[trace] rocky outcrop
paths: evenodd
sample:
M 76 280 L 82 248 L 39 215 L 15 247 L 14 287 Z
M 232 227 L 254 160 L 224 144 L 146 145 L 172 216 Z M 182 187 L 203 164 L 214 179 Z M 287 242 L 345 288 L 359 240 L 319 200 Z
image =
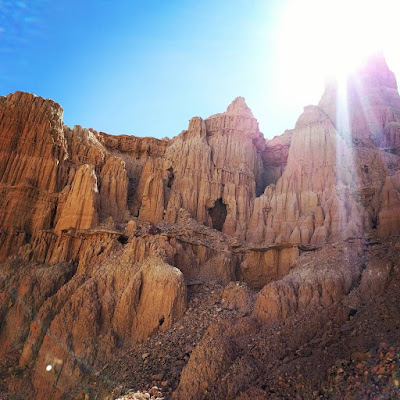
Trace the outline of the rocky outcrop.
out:
M 382 147 L 395 149 L 399 142 L 400 104 L 395 75 L 389 69 L 382 54 L 378 53 L 370 58 L 365 64 L 345 81 L 334 81 L 329 83 L 319 103 L 319 107 L 324 110 L 339 131 L 357 140 L 371 140 L 376 144 Z
M 380 307 L 379 303 L 389 288 L 396 293 L 398 286 L 398 267 L 396 273 L 393 261 L 399 256 L 395 244 L 387 245 L 379 249 L 377 244 L 365 247 L 358 242 L 329 246 L 321 249 L 302 253 L 297 267 L 283 279 L 267 285 L 259 292 L 252 317 L 247 316 L 228 321 L 222 321 L 217 325 L 209 328 L 195 349 L 182 373 L 175 397 L 192 399 L 245 398 L 249 393 L 260 399 L 279 393 L 286 399 L 295 394 L 312 398 L 316 385 L 311 384 L 311 390 L 305 385 L 297 386 L 304 376 L 321 379 L 326 379 L 326 365 L 332 365 L 342 355 L 351 353 L 346 342 L 352 341 L 355 348 L 362 345 L 356 336 L 365 334 L 360 328 L 360 320 L 364 320 L 364 330 L 370 322 L 364 313 Z M 234 290 L 236 283 L 228 285 L 223 292 L 224 297 Z M 396 316 L 391 317 L 385 316 L 390 331 Z M 354 325 L 351 321 L 357 313 L 362 314 Z M 339 345 L 337 335 L 344 337 Z M 396 308 L 395 301 L 390 306 Z M 380 308 L 377 313 L 383 313 Z M 287 391 L 284 395 L 282 388 Z M 314 367 L 320 365 L 320 369 Z
M 62 286 L 67 283 L 75 271 L 74 266 L 69 264 L 60 264 L 54 267 L 25 263 L 15 260 L 9 260 L 2 264 L 0 276 L 0 321 L 2 329 L 0 331 L 0 358 L 5 357 L 7 353 L 15 351 L 26 339 L 29 333 L 29 324 L 37 315 L 42 306 L 48 298 L 57 293 Z
M 64 193 L 66 198 L 61 200 L 58 209 L 60 213 L 55 227 L 55 233 L 60 235 L 61 231 L 65 229 L 73 228 L 81 230 L 85 229 L 92 228 L 98 225 L 98 217 L 97 213 L 98 205 L 98 193 L 97 178 L 92 165 L 85 164 L 78 169 L 70 188 L 67 186 Z
M 396 172 L 395 174 L 386 178 L 381 194 L 381 207 L 378 216 L 378 234 L 382 237 L 387 237 L 391 235 L 398 234 L 400 230 L 400 173 Z
M 263 190 L 264 182 L 264 174 L 262 152 L 265 147 L 265 142 L 258 129 L 258 124 L 245 103 L 243 98 L 237 98 L 228 108 L 226 113 L 214 115 L 204 121 L 197 117 L 192 119 L 189 124 L 189 129 L 173 139 L 171 145 L 167 148 L 166 157 L 169 162 L 165 166 L 165 170 L 169 170 L 174 174 L 166 212 L 166 217 L 169 222 L 175 222 L 176 212 L 181 207 L 187 209 L 193 218 L 228 234 L 235 234 L 243 239 L 246 228 L 246 221 L 250 213 L 252 200 L 256 197 L 256 190 Z
M 239 278 L 253 288 L 260 289 L 264 286 L 273 281 L 280 280 L 290 272 L 296 265 L 299 255 L 299 250 L 297 246 L 292 246 L 272 246 L 268 248 L 253 248 L 248 251 L 240 265 L 239 274 Z
M 213 325 L 207 330 L 198 346 L 194 350 L 191 355 L 190 361 L 182 372 L 179 386 L 174 394 L 174 398 L 193 400 L 201 399 L 207 396 L 211 387 L 221 380 L 226 372 L 240 354 L 241 349 L 240 342 L 241 338 L 246 337 L 255 333 L 258 327 L 256 322 L 249 319 L 241 321 L 236 325 L 233 325 L 228 322 L 223 322 L 217 325 Z
M 50 228 L 56 204 L 56 199 L 54 194 L 60 191 L 65 183 L 64 163 L 67 153 L 67 148 L 62 126 L 62 108 L 54 102 L 26 93 L 17 92 L 0 98 L 0 235 L 0 260 L 15 252 L 17 248 L 26 242 L 37 230 Z
M 342 165 L 348 166 L 346 161 L 351 157 L 351 150 L 338 134 L 328 116 L 318 107 L 308 106 L 299 119 L 294 130 L 288 157 L 287 167 L 275 186 L 269 186 L 263 195 L 255 201 L 253 213 L 249 225 L 248 240 L 255 242 L 278 243 L 288 241 L 305 245 L 327 241 L 329 236 L 336 236 L 343 233 L 356 236 L 360 225 L 360 212 L 349 196 L 345 196 L 336 189 L 338 185 L 348 186 L 353 184 L 352 170 L 338 171 L 337 166 Z M 336 152 L 337 147 L 341 148 L 341 152 Z
M 15 187 L 19 184 L 28 185 L 51 192 L 57 191 L 61 189 L 63 182 L 58 173 L 58 164 L 65 159 L 67 152 L 65 138 L 63 134 L 62 116 L 63 112 L 61 107 L 56 103 L 27 93 L 17 92 L 1 98 L 0 103 L 0 136 L 1 140 L 0 149 L 0 183 Z
M 240 313 L 247 314 L 252 310 L 253 303 L 253 295 L 246 284 L 239 282 L 230 282 L 224 289 L 222 293 L 222 302 L 225 307 L 232 310 L 238 310 Z
M 114 349 L 124 343 L 134 344 L 145 339 L 156 331 L 170 328 L 173 322 L 182 315 L 186 307 L 186 286 L 181 272 L 155 257 L 146 258 L 141 264 L 132 264 L 132 250 L 128 248 L 120 255 L 119 267 L 115 269 L 114 258 L 105 259 L 98 268 L 94 266 L 93 272 L 86 270 L 86 275 L 79 273 L 54 295 L 49 297 L 42 307 L 31 327 L 20 361 L 22 366 L 35 364 L 35 371 L 33 382 L 38 398 L 59 398 L 84 374 L 86 369 L 109 356 Z M 52 365 L 52 372 L 45 371 L 48 365 Z
M 400 100 L 394 75 L 382 64 L 382 60 L 378 57 L 373 59 L 353 77 L 347 82 L 334 82 L 328 86 L 318 106 L 307 106 L 298 120 L 292 133 L 286 168 L 276 184 L 268 187 L 263 195 L 255 200 L 247 236 L 248 240 L 257 243 L 278 243 L 287 241 L 304 245 L 323 243 L 331 238 L 362 237 L 365 232 L 369 233 L 382 223 L 382 227 L 377 228 L 384 234 L 388 219 L 380 208 L 388 209 L 382 202 L 386 197 L 380 198 L 384 183 L 399 167 L 399 159 L 396 155 L 394 134 L 396 122 L 400 113 Z M 384 135 L 390 129 L 393 144 L 389 145 Z M 394 234 L 389 226 L 387 234 Z M 395 200 L 391 200 L 391 208 Z
M 263 155 L 265 165 L 268 166 L 268 171 L 265 175 L 265 186 L 268 186 L 272 184 L 275 184 L 282 175 L 287 163 L 288 154 L 290 146 L 293 133 L 293 130 L 286 130 L 281 136 L 277 136 L 270 140 L 266 140 L 266 144 L 265 151 Z
M 176 395 L 182 398 L 202 398 L 220 379 L 232 399 L 248 384 L 229 383 L 224 377 L 228 370 L 234 375 L 248 335 L 257 333 L 257 327 L 289 321 L 295 315 L 322 311 L 321 324 L 326 323 L 331 308 L 344 315 L 338 304 L 358 288 L 361 297 L 383 292 L 396 268 L 393 256 L 389 263 L 366 259 L 364 253 L 374 240 L 390 240 L 400 234 L 400 99 L 395 78 L 378 54 L 346 82 L 329 82 L 319 105 L 305 107 L 294 128 L 271 140 L 265 140 L 252 113 L 242 97 L 235 98 L 225 112 L 205 118 L 193 117 L 186 129 L 172 139 L 139 138 L 131 136 L 113 136 L 76 126 L 72 129 L 62 125 L 62 108 L 52 101 L 20 92 L 0 98 L 0 277 L 0 347 L 2 354 L 19 353 L 21 366 L 32 372 L 32 383 L 38 398 L 60 398 L 88 372 L 119 348 L 129 348 L 170 327 L 186 310 L 186 288 L 229 284 L 223 292 L 223 304 L 241 318 L 233 324 L 228 322 L 210 329 L 184 369 Z M 247 362 L 247 380 L 256 369 L 251 360 Z
M 267 284 L 259 293 L 254 308 L 254 316 L 264 322 L 282 320 L 298 312 L 303 312 L 308 309 L 322 307 L 327 308 L 348 294 L 353 285 L 360 277 L 363 269 L 362 247 L 355 245 L 339 250 L 335 247 L 327 247 L 319 251 L 318 255 L 306 254 L 301 265 L 284 278 Z M 325 262 L 322 266 L 311 261 L 316 258 Z
M 400 100 L 395 79 L 380 56 L 376 56 L 348 81 L 346 92 L 342 91 L 341 82 L 330 82 L 318 106 L 307 106 L 293 129 L 271 140 L 265 140 L 259 131 L 257 122 L 242 97 L 235 99 L 225 112 L 203 119 L 196 117 L 190 121 L 188 129 L 171 140 L 123 136 L 115 137 L 76 126 L 73 130 L 62 126 L 60 106 L 21 92 L 3 99 L 1 104 L 5 125 L 14 109 L 20 124 L 11 123 L 1 132 L 6 139 L 2 148 L 2 174 L 0 180 L 4 184 L 0 198 L 5 206 L 0 215 L 3 239 L 0 251 L 3 257 L 14 252 L 23 244 L 33 240 L 41 230 L 54 230 L 59 235 L 61 230 L 73 227 L 80 229 L 92 228 L 111 216 L 115 224 L 123 224 L 133 217 L 152 224 L 162 222 L 177 223 L 179 210 L 183 208 L 197 221 L 239 239 L 258 244 L 289 243 L 305 245 L 323 243 L 336 238 L 357 237 L 378 229 L 381 236 L 397 233 L 397 224 L 387 217 L 396 209 L 394 192 L 389 186 L 400 167 L 400 160 L 397 154 L 397 126 L 400 114 Z M 87 188 L 90 198 L 83 197 L 77 186 L 83 175 L 89 175 L 89 168 L 100 193 L 94 195 L 91 183 Z M 17 170 L 16 163 L 27 163 L 28 157 L 35 164 L 34 168 Z M 82 208 L 71 212 L 75 204 Z M 32 145 L 27 147 L 26 142 L 32 139 Z M 37 119 L 28 116 L 38 114 Z M 38 157 L 44 152 L 47 157 Z

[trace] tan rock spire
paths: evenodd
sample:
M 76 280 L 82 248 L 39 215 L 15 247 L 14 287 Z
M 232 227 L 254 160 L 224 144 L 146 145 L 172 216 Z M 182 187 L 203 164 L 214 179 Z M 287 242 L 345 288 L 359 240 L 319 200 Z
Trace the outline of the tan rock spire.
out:
M 252 113 L 250 108 L 247 105 L 244 97 L 238 96 L 231 103 L 228 107 L 226 113 L 227 114 L 234 114 L 236 115 L 241 114 L 245 114 L 249 116 L 254 117 Z

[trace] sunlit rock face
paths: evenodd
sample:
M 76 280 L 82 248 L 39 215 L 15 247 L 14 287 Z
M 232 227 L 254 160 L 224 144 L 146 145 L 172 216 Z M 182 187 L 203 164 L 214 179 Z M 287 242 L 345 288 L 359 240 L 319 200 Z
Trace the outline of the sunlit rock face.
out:
M 66 285 L 47 301 L 41 309 L 36 320 L 32 324 L 20 361 L 21 366 L 35 365 L 35 372 L 32 379 L 36 392 L 37 398 L 58 398 L 84 376 L 86 369 L 95 365 L 98 359 L 109 357 L 114 349 L 123 343 L 132 345 L 146 339 L 150 334 L 169 329 L 176 320 L 181 317 L 186 308 L 186 285 L 181 272 L 156 257 L 149 257 L 140 264 L 132 262 L 131 253 L 134 247 L 130 246 L 121 254 L 120 261 L 117 266 L 107 259 L 88 274 L 83 275 L 78 272 Z M 50 375 L 46 370 L 46 365 L 52 365 L 56 370 Z M 48 387 L 58 387 L 54 394 Z M 48 327 L 47 332 L 43 332 L 42 326 Z
M 115 137 L 77 126 L 72 130 L 62 125 L 62 108 L 55 103 L 29 94 L 17 93 L 1 100 L 1 111 L 3 115 L 1 181 L 4 188 L 2 198 L 2 242 L 0 254 L 3 258 L 17 250 L 21 245 L 34 241 L 46 231 L 52 231 L 59 237 L 63 230 L 72 228 L 81 229 L 93 228 L 110 216 L 115 224 L 125 224 L 132 216 L 154 224 L 164 220 L 175 224 L 180 208 L 186 209 L 193 218 L 204 224 L 244 240 L 254 202 L 268 184 L 277 182 L 286 164 L 292 132 L 288 131 L 281 137 L 266 142 L 259 130 L 257 122 L 242 97 L 235 99 L 224 113 L 214 115 L 205 120 L 195 116 L 190 122 L 188 129 L 171 140 L 121 136 Z
M 67 147 L 62 124 L 62 110 L 60 106 L 52 101 L 43 99 L 26 93 L 17 92 L 0 98 L 0 186 L 1 190 L 0 201 L 0 259 L 13 252 L 33 234 L 42 229 L 50 228 L 56 205 L 57 194 L 66 183 L 67 177 L 64 171 L 64 163 L 67 153 Z
M 265 149 L 265 141 L 258 129 L 258 123 L 245 103 L 243 98 L 236 98 L 225 113 L 213 115 L 204 121 L 198 117 L 192 119 L 189 124 L 189 129 L 173 139 L 166 151 L 167 162 L 164 166 L 164 171 L 173 170 L 174 177 L 166 212 L 166 219 L 172 223 L 176 221 L 176 214 L 180 207 L 187 209 L 193 218 L 210 226 L 216 226 L 225 233 L 235 235 L 243 239 L 245 235 L 248 218 L 257 190 L 263 190 L 264 182 L 264 168 L 263 153 Z M 226 210 L 225 220 L 216 225 L 213 215 L 215 207 L 220 208 L 222 213 Z
M 400 138 L 398 128 L 400 112 L 400 99 L 395 78 L 381 57 L 376 56 L 345 82 L 330 83 L 327 88 L 318 106 L 308 106 L 299 118 L 293 131 L 286 169 L 276 185 L 267 188 L 265 194 L 256 200 L 247 237 L 250 241 L 271 243 L 287 241 L 304 245 L 322 243 L 334 238 L 358 237 L 374 232 L 375 228 L 383 235 L 393 233 L 398 222 L 397 211 L 398 192 L 392 178 L 388 178 L 399 168 L 397 142 Z M 390 205 L 390 219 L 384 202 Z M 383 228 L 389 224 L 390 228 Z
M 400 135 L 400 99 L 398 94 L 396 78 L 386 65 L 383 55 L 377 54 L 369 59 L 367 63 L 344 81 L 334 81 L 327 85 L 325 92 L 320 101 L 319 105 L 328 115 L 337 128 L 345 133 L 350 134 L 353 139 L 357 140 L 370 139 L 378 146 L 388 148 L 394 148 L 399 145 Z
M 387 237 L 400 234 L 400 101 L 395 78 L 378 55 L 350 78 L 346 86 L 341 82 L 329 83 L 319 105 L 305 107 L 294 128 L 270 140 L 264 138 L 252 113 L 242 97 L 236 98 L 225 111 L 205 119 L 196 116 L 190 120 L 188 128 L 172 139 L 141 138 L 132 136 L 114 136 L 77 126 L 72 129 L 62 125 L 62 108 L 58 104 L 27 93 L 16 93 L 0 99 L 0 349 L 5 354 L 15 348 L 20 349 L 20 366 L 34 369 L 31 382 L 40 398 L 61 398 L 71 385 L 77 383 L 89 366 L 97 365 L 116 349 L 143 341 L 154 333 L 169 328 L 186 310 L 186 285 L 215 282 L 225 285 L 231 281 L 242 280 L 252 289 L 262 289 L 253 314 L 261 321 L 283 319 L 312 304 L 328 305 L 347 294 L 352 283 L 360 277 L 361 261 L 351 271 L 344 265 L 330 277 L 333 284 L 324 281 L 324 276 L 302 278 L 284 278 L 294 272 L 302 250 L 351 238 Z M 46 365 L 53 365 L 58 375 L 45 375 Z M 293 303 L 284 313 L 281 306 L 287 300 Z M 320 286 L 327 292 L 319 295 Z

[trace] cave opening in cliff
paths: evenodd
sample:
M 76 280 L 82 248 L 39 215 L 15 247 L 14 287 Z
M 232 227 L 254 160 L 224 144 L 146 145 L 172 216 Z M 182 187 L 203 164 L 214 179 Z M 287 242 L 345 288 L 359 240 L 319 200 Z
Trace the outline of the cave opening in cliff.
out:
M 274 174 L 270 173 L 271 167 L 270 169 L 268 165 L 263 165 L 263 167 L 262 171 L 256 180 L 256 197 L 260 196 L 264 193 L 265 189 L 268 185 L 272 183 L 276 183 L 277 180 L 279 176 L 278 175 L 275 177 Z M 276 167 L 275 170 L 277 169 Z
M 171 188 L 173 184 L 175 176 L 174 175 L 173 168 L 171 167 L 167 169 L 168 173 L 168 177 L 167 186 L 169 188 Z
M 169 167 L 167 170 L 168 174 L 167 177 L 168 178 L 164 180 L 164 209 L 166 209 L 168 205 L 169 200 L 171 193 L 171 189 L 173 185 L 175 177 L 173 169 L 173 167 Z
M 117 241 L 123 245 L 127 244 L 127 243 L 129 239 L 126 235 L 120 235 L 117 239 Z
M 227 214 L 227 208 L 225 203 L 223 203 L 222 198 L 217 199 L 215 203 L 214 207 L 210 208 L 208 211 L 212 221 L 212 226 L 213 228 L 222 232 L 223 226 L 225 222 Z

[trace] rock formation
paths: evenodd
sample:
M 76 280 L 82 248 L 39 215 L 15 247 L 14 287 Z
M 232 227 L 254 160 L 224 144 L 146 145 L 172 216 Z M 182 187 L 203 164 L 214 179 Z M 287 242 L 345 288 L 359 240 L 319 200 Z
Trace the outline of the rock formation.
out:
M 98 371 L 121 349 L 134 349 L 152 336 L 171 330 L 187 310 L 188 295 L 213 285 L 225 285 L 220 304 L 238 315 L 237 321 L 224 321 L 208 329 L 183 370 L 175 396 L 183 399 L 218 398 L 265 393 L 263 387 L 252 387 L 251 377 L 265 373 L 262 357 L 245 358 L 249 337 L 260 331 L 272 332 L 274 324 L 284 323 L 296 330 L 296 315 L 310 315 L 319 309 L 319 316 L 295 341 L 287 331 L 287 341 L 300 348 L 334 317 L 339 325 L 346 319 L 345 304 L 357 292 L 366 302 L 370 293 L 377 296 L 397 277 L 395 236 L 400 234 L 400 101 L 396 80 L 381 55 L 376 55 L 345 82 L 329 82 L 318 106 L 306 106 L 293 129 L 269 141 L 264 138 L 253 115 L 242 97 L 236 98 L 224 112 L 205 119 L 193 117 L 187 129 L 172 139 L 141 138 L 132 136 L 114 136 L 77 126 L 71 129 L 63 125 L 60 105 L 21 91 L 0 99 L 0 357 L 16 356 L 19 367 L 27 373 L 26 386 L 17 386 L 24 394 L 38 398 L 68 398 L 71 387 L 81 387 L 92 371 Z M 375 243 L 386 246 L 383 262 L 370 252 Z

